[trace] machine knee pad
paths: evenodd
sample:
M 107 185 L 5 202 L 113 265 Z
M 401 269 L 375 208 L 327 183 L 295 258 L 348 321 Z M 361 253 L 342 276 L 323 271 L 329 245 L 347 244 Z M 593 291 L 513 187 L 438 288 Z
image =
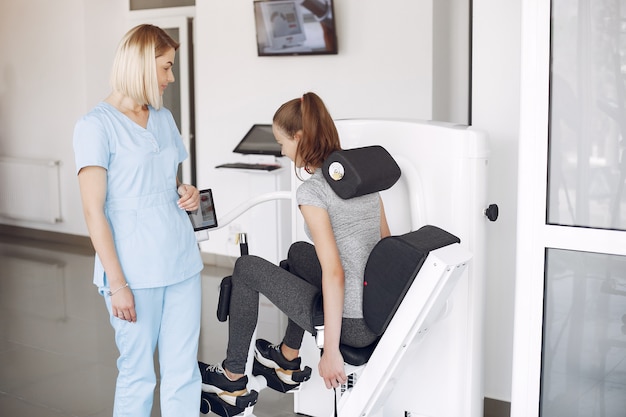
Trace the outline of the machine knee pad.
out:
M 217 317 L 220 322 L 224 322 L 227 320 L 229 313 L 229 309 L 232 287 L 232 276 L 228 276 L 223 278 L 220 284 L 220 290 L 218 302 L 217 313 Z

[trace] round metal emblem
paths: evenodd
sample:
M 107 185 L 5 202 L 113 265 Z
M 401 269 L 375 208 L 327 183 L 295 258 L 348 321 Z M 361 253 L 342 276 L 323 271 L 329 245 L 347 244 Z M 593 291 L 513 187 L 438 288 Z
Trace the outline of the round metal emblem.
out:
M 339 162 L 334 162 L 329 165 L 328 171 L 330 176 L 333 180 L 337 181 L 342 179 L 344 175 L 344 169 L 343 165 Z

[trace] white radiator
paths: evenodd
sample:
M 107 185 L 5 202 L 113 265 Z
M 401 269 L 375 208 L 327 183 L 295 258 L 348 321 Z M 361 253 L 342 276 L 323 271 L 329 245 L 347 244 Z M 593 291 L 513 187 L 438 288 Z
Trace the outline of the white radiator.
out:
M 5 218 L 50 223 L 56 223 L 61 222 L 60 195 L 60 161 L 16 158 L 0 156 L 0 216 Z

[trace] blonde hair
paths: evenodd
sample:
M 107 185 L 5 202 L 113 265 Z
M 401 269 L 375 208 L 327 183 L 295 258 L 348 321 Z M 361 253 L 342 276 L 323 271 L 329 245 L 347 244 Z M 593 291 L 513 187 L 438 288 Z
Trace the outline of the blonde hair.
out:
M 150 105 L 158 110 L 162 106 L 162 100 L 157 79 L 156 59 L 170 49 L 178 50 L 179 43 L 175 41 L 161 28 L 147 24 L 141 24 L 129 30 L 120 42 L 114 60 L 111 75 L 111 88 L 131 98 L 139 104 L 144 105 Z
M 293 99 L 283 104 L 276 112 L 273 117 L 273 124 L 292 138 L 298 131 L 302 131 L 302 137 L 296 148 L 296 167 L 300 161 L 305 169 L 321 167 L 326 158 L 334 151 L 341 149 L 339 136 L 332 118 L 321 98 L 314 93 L 308 92 L 299 98 Z

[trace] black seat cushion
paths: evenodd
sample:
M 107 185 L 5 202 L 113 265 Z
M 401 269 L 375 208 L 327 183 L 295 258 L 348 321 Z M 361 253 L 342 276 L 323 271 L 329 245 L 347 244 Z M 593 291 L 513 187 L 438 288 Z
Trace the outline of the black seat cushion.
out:
M 379 339 L 373 343 L 365 347 L 358 348 L 342 344 L 340 344 L 339 348 L 345 362 L 354 366 L 360 366 L 368 362 L 376 347 L 378 343 Z

